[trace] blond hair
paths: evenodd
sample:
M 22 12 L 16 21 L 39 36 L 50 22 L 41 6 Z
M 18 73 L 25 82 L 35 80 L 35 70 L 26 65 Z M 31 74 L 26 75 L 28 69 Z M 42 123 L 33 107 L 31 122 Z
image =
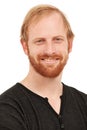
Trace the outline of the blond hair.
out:
M 68 21 L 63 12 L 54 6 L 50 5 L 38 5 L 36 6 L 32 8 L 31 7 L 31 11 L 30 9 L 29 11 L 25 17 L 25 18 L 22 25 L 21 30 L 21 35 L 20 33 L 21 40 L 23 40 L 27 42 L 28 40 L 28 31 L 31 24 L 39 21 L 42 17 L 50 14 L 54 12 L 59 13 L 61 16 L 63 20 L 64 25 L 66 29 L 67 35 L 68 40 L 72 38 L 73 40 L 74 35 L 72 31 L 71 27 Z

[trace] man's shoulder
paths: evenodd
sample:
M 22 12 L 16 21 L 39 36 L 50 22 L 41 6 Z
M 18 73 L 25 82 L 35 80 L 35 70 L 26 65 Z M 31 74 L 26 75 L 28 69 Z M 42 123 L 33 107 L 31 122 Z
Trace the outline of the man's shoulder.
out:
M 76 100 L 81 101 L 86 103 L 87 106 L 87 94 L 81 91 L 74 87 L 67 85 L 64 84 L 65 89 L 66 87 L 67 93 L 70 93 Z
M 18 130 L 22 130 L 26 129 L 23 127 L 25 127 L 24 122 L 25 116 L 22 114 L 24 114 L 23 111 L 23 107 L 24 105 L 22 101 L 24 97 L 23 98 L 23 93 L 21 89 L 21 87 L 18 83 L 16 84 L 15 85 L 11 87 L 3 93 L 0 95 L 0 130 L 3 128 L 9 129 L 8 128 L 13 130 L 14 129 Z
M 5 91 L 0 95 L 0 102 L 5 101 L 9 102 L 7 101 L 11 100 L 10 101 L 14 100 L 18 100 L 22 98 L 24 94 L 23 93 L 21 85 L 18 83 L 15 84 Z
M 21 84 L 17 83 L 11 87 L 0 95 L 0 114 L 1 112 L 4 116 L 5 113 L 9 115 L 10 115 L 10 111 L 12 111 L 12 112 L 17 114 L 17 113 L 19 110 L 21 114 L 22 112 L 22 108 L 23 108 L 25 104 L 24 104 L 26 100 L 26 97 L 22 89 Z

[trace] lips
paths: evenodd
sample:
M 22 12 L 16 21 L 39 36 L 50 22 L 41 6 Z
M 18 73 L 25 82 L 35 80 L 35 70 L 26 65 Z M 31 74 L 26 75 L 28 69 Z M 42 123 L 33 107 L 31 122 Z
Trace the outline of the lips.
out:
M 50 65 L 54 65 L 54 64 L 58 63 L 58 58 L 42 58 L 41 61 L 41 63 Z

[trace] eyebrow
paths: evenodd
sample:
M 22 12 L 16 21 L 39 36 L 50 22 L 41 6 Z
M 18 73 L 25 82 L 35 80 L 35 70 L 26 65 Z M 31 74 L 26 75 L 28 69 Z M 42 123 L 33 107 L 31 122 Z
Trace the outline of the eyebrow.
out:
M 53 39 L 58 38 L 64 38 L 64 36 L 62 35 L 57 35 L 59 36 L 54 36 Z

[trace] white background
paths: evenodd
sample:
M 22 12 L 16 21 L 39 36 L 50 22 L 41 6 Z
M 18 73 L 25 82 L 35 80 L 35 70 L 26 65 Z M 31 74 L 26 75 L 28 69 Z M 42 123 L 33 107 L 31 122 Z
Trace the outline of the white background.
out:
M 87 7 L 86 0 L 0 0 L 0 93 L 4 92 L 6 90 L 16 83 L 17 82 L 23 79 L 26 75 L 28 71 L 28 60 L 22 49 L 20 42 L 20 27 L 21 29 L 22 22 L 28 10 L 33 6 L 39 4 L 51 4 L 56 6 L 62 10 L 66 15 L 70 23 L 75 36 L 73 44 L 73 50 L 70 56 L 68 63 L 65 68 L 63 75 L 62 81 L 67 84 L 72 86 L 86 93 L 87 93 L 87 57 L 87 12 Z

